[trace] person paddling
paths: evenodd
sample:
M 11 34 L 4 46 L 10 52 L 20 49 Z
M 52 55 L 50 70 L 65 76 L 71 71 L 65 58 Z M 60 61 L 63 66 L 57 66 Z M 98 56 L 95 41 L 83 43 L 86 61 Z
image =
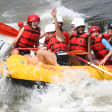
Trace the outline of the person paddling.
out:
M 57 62 L 61 65 L 65 65 L 67 62 L 68 57 L 66 56 L 62 56 L 58 55 L 59 53 L 66 52 L 68 49 L 67 41 L 65 36 L 63 35 L 61 29 L 60 31 L 60 27 L 57 21 L 56 12 L 56 8 L 52 9 L 52 12 L 51 13 L 54 19 L 55 24 L 56 34 L 52 33 L 55 31 L 50 32 L 52 31 L 48 31 L 47 34 L 47 36 L 50 37 L 50 38 L 47 44 L 49 46 L 47 48 L 51 51 L 55 53 L 57 58 Z
M 45 34 L 44 46 L 48 46 L 48 43 L 51 38 L 52 37 L 53 37 L 56 30 L 55 29 L 55 24 L 48 24 L 47 26 L 46 24 L 45 30 L 46 36 Z
M 67 33 L 67 32 L 63 30 L 63 25 L 64 21 L 62 17 L 63 16 L 57 16 L 57 22 L 61 32 L 62 32 L 62 34 L 65 38 L 67 42 L 68 45 L 69 43 L 69 33 Z M 53 22 L 54 24 L 54 19 Z M 56 36 L 56 33 L 55 34 Z
M 85 24 L 84 19 L 80 18 L 77 18 L 77 21 L 75 21 L 75 30 L 76 31 L 72 32 L 70 39 L 70 51 L 72 51 L 77 50 L 75 51 L 80 50 L 83 52 L 83 51 L 86 52 L 88 51 L 88 35 L 85 31 Z M 86 55 L 81 55 L 83 56 L 79 55 L 81 56 L 79 57 L 86 58 Z M 81 65 L 84 64 L 81 60 L 80 63 Z
M 107 39 L 112 46 L 112 23 L 109 23 L 108 26 Z
M 39 43 L 40 33 L 40 27 L 39 29 L 38 25 L 40 21 L 40 17 L 39 16 L 35 14 L 32 14 L 28 16 L 27 20 L 27 24 L 25 25 L 24 26 L 19 32 L 19 33 L 16 38 L 13 42 L 12 45 L 16 47 L 14 48 L 33 48 L 37 47 Z M 24 55 L 24 54 L 28 54 L 31 52 L 29 50 L 25 51 L 26 50 L 19 50 L 19 54 Z
M 91 27 L 90 27 L 89 31 L 90 35 L 91 39 L 90 37 L 91 41 L 89 42 L 91 42 L 91 46 L 88 47 L 92 49 L 90 50 L 94 50 L 93 51 L 97 60 L 97 62 L 94 62 L 101 65 L 106 64 L 112 64 L 112 47 L 106 39 L 102 36 L 100 32 L 100 28 L 97 26 L 93 26 Z

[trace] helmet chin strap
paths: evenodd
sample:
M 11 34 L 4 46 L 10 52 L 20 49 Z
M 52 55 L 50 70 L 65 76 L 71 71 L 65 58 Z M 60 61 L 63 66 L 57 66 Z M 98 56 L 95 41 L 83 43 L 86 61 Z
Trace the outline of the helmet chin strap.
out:
M 38 26 L 35 28 L 32 27 L 32 22 L 29 22 L 28 24 L 32 29 L 36 29 Z
M 77 34 L 81 35 L 82 34 L 85 32 L 81 33 L 77 31 Z

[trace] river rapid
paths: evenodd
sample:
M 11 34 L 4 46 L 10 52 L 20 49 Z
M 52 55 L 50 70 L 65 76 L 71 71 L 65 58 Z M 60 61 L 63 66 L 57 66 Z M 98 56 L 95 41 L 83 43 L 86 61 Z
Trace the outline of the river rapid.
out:
M 74 73 L 74 71 L 66 72 L 64 73 L 69 75 L 69 73 L 74 75 L 75 83 L 71 83 L 69 80 L 65 83 L 61 83 L 56 85 L 54 84 L 49 84 L 48 88 L 44 90 L 37 89 L 36 87 L 32 88 L 28 88 L 20 85 L 12 84 L 10 80 L 7 80 L 5 76 L 0 78 L 0 112 L 112 112 L 112 81 L 99 81 L 95 79 L 92 79 L 88 77 L 89 73 L 85 73 L 85 71 L 81 71 L 79 70 Z M 110 19 L 112 18 L 111 11 L 112 1 L 110 0 L 76 0 L 1 0 L 0 3 L 0 22 L 2 22 L 11 26 L 17 29 L 18 29 L 17 22 L 20 21 L 26 21 L 28 15 L 33 13 L 37 14 L 41 17 L 41 21 L 40 26 L 43 32 L 44 30 L 45 25 L 52 22 L 52 18 L 50 13 L 52 8 L 56 7 L 58 15 L 59 15 L 63 16 L 64 22 L 64 29 L 69 32 L 71 29 L 71 23 L 72 19 L 76 17 L 87 18 L 92 18 L 96 17 L 101 18 L 106 18 Z M 4 40 L 9 42 L 10 43 L 12 42 L 14 38 L 1 35 L 0 36 L 0 40 Z M 6 71 L 4 71 L 4 74 L 6 74 Z M 43 40 L 40 41 L 43 42 Z

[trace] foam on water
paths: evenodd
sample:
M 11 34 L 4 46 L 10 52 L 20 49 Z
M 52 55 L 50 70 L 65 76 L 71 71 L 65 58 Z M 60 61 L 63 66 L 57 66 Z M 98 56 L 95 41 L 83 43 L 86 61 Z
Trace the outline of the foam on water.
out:
M 71 71 L 72 74 L 74 74 L 75 78 L 77 77 L 77 72 L 79 72 L 80 78 L 79 76 L 77 81 L 77 78 L 75 81 L 75 83 L 62 83 L 58 85 L 52 85 L 49 87 L 47 92 L 43 94 L 39 94 L 35 91 L 34 90 L 31 98 L 30 103 L 30 104 L 32 108 L 28 111 L 31 112 L 36 112 L 38 109 L 38 112 L 83 112 L 81 111 L 88 112 L 97 112 L 101 111 L 102 112 L 106 112 L 110 110 L 111 108 L 112 103 L 112 99 L 111 95 L 112 93 L 112 89 L 111 87 L 112 81 L 98 81 L 94 79 L 90 79 L 87 75 L 86 77 L 87 73 L 89 75 L 89 73 L 88 73 L 83 72 L 83 76 L 79 69 L 76 73 L 75 73 Z M 68 72 L 65 72 L 66 75 L 69 75 Z
M 10 79 L 7 83 L 7 80 L 0 80 L 0 104 L 2 104 L 1 108 L 0 109 L 4 112 L 8 110 L 12 111 L 25 112 L 72 112 L 97 112 L 101 111 L 102 112 L 106 112 L 112 109 L 111 104 L 112 106 L 112 99 L 111 95 L 112 93 L 112 89 L 111 84 L 112 86 L 112 81 L 105 81 L 107 80 L 101 81 L 94 79 L 89 78 L 89 73 L 80 69 L 74 70 L 68 67 L 63 70 L 63 76 L 65 76 L 66 80 L 66 82 L 62 82 L 55 84 L 49 84 L 48 89 L 42 92 L 40 92 L 36 89 L 38 88 L 30 89 L 21 86 L 13 85 L 10 81 Z M 71 82 L 71 79 L 75 79 L 73 80 Z
M 46 91 L 42 93 L 37 91 L 37 89 L 30 89 L 23 87 L 15 85 L 14 85 L 5 79 L 0 79 L 0 111 L 5 112 L 15 112 L 13 111 L 22 112 L 72 112 L 111 112 L 112 108 L 111 106 L 112 104 L 112 81 L 108 81 L 104 80 L 105 81 L 99 81 L 95 79 L 91 79 L 88 77 L 89 73 L 79 70 L 75 71 L 71 70 L 65 70 L 63 73 L 64 77 L 69 75 L 73 77 L 74 81 L 75 82 L 71 82 L 69 78 L 66 81 L 66 83 L 60 83 L 56 85 L 52 84 L 50 85 Z M 41 16 L 41 23 L 40 25 L 42 29 L 43 32 L 44 30 L 45 25 L 52 22 L 52 18 L 50 13 L 52 8 L 56 7 L 58 15 L 64 16 L 63 17 L 66 25 L 67 23 L 67 27 L 65 26 L 68 31 L 70 31 L 71 24 L 70 24 L 73 18 L 78 17 L 85 18 L 85 15 L 79 13 L 69 9 L 65 7 L 61 4 L 61 1 L 49 0 L 45 0 L 50 3 L 50 4 L 40 16 Z M 5 41 L 12 42 L 13 38 L 0 35 L 0 39 L 7 40 Z M 7 11 L 1 16 L 8 17 L 11 15 L 8 15 L 8 11 Z M 8 24 L 17 28 L 17 23 Z M 36 14 L 38 11 L 37 9 Z M 4 74 L 6 74 L 5 71 Z
M 111 103 L 112 105 L 111 99 L 112 101 L 111 93 L 112 95 L 112 89 L 111 87 L 112 81 L 98 81 L 94 79 L 91 79 L 87 76 L 90 74 L 84 71 L 76 70 L 76 72 L 69 70 L 71 71 L 65 70 L 64 75 L 71 75 L 71 73 L 74 77 L 74 82 L 72 82 L 68 79 L 69 80 L 65 82 L 67 83 L 60 83 L 55 85 L 51 84 L 46 92 L 42 94 L 38 93 L 35 89 L 32 93 L 31 100 L 30 98 L 29 104 L 31 107 L 28 112 L 36 112 L 38 109 L 38 112 L 77 112 L 83 112 L 81 111 L 88 112 L 92 112 L 96 111 L 97 112 L 101 111 L 102 112 L 106 112 L 111 109 Z

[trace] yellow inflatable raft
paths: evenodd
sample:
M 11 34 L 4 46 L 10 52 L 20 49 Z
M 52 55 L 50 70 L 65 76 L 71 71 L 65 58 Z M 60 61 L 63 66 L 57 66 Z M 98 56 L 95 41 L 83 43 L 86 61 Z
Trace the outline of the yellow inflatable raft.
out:
M 7 77 L 11 77 L 15 79 L 29 80 L 32 81 L 41 81 L 54 83 L 60 81 L 58 82 L 66 81 L 66 79 L 74 80 L 75 76 L 78 74 L 79 78 L 81 74 L 81 71 L 84 75 L 88 74 L 88 77 L 93 78 L 95 78 L 99 80 L 104 80 L 104 79 L 108 80 L 112 80 L 112 76 L 105 73 L 101 71 L 90 66 L 58 66 L 46 65 L 36 66 L 38 65 L 28 63 L 28 59 L 23 56 L 19 55 L 12 55 L 6 60 L 6 64 L 8 69 L 8 71 L 10 75 L 7 75 Z M 112 66 L 98 66 L 100 67 L 107 71 L 112 73 Z M 4 65 L 0 64 L 0 74 L 4 75 L 3 74 L 3 66 Z

